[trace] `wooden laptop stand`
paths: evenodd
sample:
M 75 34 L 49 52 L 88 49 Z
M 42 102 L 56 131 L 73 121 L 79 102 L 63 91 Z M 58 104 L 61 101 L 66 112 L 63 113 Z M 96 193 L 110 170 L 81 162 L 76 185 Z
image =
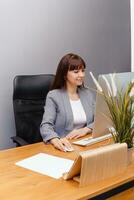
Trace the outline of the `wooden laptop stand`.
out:
M 101 147 L 91 150 L 80 152 L 73 165 L 69 172 L 63 175 L 63 178 L 66 180 L 73 178 L 74 180 L 79 182 L 80 186 L 84 186 L 93 183 L 116 175 L 122 172 L 127 166 L 127 145 L 124 143 L 121 144 L 117 143 L 118 144 L 113 144 Z

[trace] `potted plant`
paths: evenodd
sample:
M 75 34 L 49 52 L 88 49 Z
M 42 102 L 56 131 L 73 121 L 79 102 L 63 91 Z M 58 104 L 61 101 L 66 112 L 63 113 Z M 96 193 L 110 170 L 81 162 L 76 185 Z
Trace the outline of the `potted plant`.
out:
M 109 116 L 112 122 L 113 126 L 110 130 L 111 133 L 114 141 L 116 143 L 127 143 L 128 148 L 132 148 L 133 147 L 134 129 L 134 81 L 133 81 L 129 83 L 124 91 L 116 87 L 115 79 L 115 75 L 117 74 L 110 74 L 110 84 L 108 81 L 105 76 L 102 75 L 103 78 L 106 83 L 107 87 L 107 92 L 102 89 L 102 88 L 97 81 L 91 71 L 90 74 L 97 88 L 97 91 L 102 95 L 103 95 L 105 101 L 108 107 L 110 115 Z

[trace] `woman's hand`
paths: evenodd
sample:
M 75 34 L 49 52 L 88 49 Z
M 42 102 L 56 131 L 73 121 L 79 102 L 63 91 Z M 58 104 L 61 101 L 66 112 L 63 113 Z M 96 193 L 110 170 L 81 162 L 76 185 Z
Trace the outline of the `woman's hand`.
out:
M 69 141 L 65 138 L 59 138 L 61 139 L 57 138 L 54 138 L 50 140 L 50 143 L 54 145 L 54 147 L 62 151 L 66 151 L 66 149 L 64 148 L 71 149 L 72 149 L 72 147 Z
M 83 127 L 85 128 L 76 129 L 70 132 L 66 137 L 68 139 L 75 139 L 85 136 L 87 134 L 92 132 L 92 129 L 91 129 L 87 127 Z

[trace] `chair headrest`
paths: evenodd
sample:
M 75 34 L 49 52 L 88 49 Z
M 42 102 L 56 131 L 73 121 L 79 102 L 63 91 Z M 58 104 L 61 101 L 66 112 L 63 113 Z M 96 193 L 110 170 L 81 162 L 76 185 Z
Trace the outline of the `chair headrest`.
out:
M 47 94 L 50 89 L 52 83 L 54 79 L 54 75 L 50 74 L 43 74 L 39 75 L 19 75 L 14 78 L 14 84 L 13 99 L 28 99 L 26 100 L 35 99 L 43 99 L 45 98 Z

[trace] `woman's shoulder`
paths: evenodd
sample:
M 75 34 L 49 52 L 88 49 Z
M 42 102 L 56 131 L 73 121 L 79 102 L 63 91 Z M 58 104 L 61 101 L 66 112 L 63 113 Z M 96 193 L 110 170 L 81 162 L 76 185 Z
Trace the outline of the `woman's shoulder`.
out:
M 89 88 L 87 86 L 83 86 L 85 87 L 80 88 L 79 91 L 85 93 L 92 95 L 93 93 L 93 91 Z
M 95 98 L 95 94 L 92 89 L 91 89 L 87 87 L 84 87 L 80 89 L 80 95 L 86 97 L 84 98 L 88 98 L 90 101 L 92 99 L 94 102 Z
M 61 92 L 61 89 L 56 89 L 49 91 L 47 95 L 49 97 L 56 97 L 56 96 L 61 94 L 62 90 Z

